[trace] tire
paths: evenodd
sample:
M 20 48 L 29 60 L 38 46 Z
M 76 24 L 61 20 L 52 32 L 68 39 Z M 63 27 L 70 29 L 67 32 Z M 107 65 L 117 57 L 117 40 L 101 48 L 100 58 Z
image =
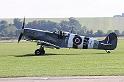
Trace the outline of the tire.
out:
M 45 50 L 41 49 L 43 50 L 40 49 L 36 49 L 38 50 L 35 50 L 35 55 L 39 55 L 38 56 L 40 55 L 44 55 L 45 54 Z
M 82 42 L 82 38 L 80 36 L 76 35 L 75 36 L 73 39 L 73 43 L 76 45 L 80 45 Z

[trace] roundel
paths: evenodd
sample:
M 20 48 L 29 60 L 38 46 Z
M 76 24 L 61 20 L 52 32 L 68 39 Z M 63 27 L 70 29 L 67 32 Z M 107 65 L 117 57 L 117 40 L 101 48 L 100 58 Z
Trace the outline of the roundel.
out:
M 73 39 L 73 43 L 76 45 L 80 45 L 82 42 L 82 38 L 80 36 L 76 35 L 75 36 Z

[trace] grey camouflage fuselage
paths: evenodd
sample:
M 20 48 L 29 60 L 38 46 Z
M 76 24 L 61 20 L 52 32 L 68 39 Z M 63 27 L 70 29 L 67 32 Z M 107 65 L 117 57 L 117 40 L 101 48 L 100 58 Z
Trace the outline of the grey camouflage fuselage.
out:
M 113 36 L 109 37 L 109 36 L 105 38 L 109 38 L 101 41 L 99 41 L 92 37 L 80 36 L 79 35 L 67 32 L 61 32 L 63 31 L 56 32 L 52 32 L 40 30 L 28 28 L 25 28 L 24 31 L 24 35 L 26 39 L 31 40 L 37 40 L 47 42 L 55 45 L 60 47 L 61 48 L 69 48 L 84 49 L 97 49 L 108 50 L 112 50 L 116 48 L 117 44 L 117 36 L 113 34 L 110 34 Z M 106 44 L 112 44 L 110 45 L 104 45 Z M 112 39 L 110 38 L 113 37 Z M 113 40 L 113 44 L 112 42 Z

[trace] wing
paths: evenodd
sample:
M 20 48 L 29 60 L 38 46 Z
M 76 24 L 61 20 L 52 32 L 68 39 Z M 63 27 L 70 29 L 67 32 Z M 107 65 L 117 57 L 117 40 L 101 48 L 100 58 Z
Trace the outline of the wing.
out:
M 49 48 L 53 48 L 60 49 L 60 47 L 56 45 L 46 42 L 42 41 L 37 41 L 37 45 L 41 45 Z

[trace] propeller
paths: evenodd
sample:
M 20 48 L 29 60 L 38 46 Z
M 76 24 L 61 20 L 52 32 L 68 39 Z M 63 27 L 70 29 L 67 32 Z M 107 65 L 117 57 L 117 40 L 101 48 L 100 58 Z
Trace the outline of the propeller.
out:
M 23 24 L 21 29 L 21 33 L 18 39 L 18 43 L 19 43 L 22 37 L 24 32 L 25 23 L 25 19 L 24 17 Z

